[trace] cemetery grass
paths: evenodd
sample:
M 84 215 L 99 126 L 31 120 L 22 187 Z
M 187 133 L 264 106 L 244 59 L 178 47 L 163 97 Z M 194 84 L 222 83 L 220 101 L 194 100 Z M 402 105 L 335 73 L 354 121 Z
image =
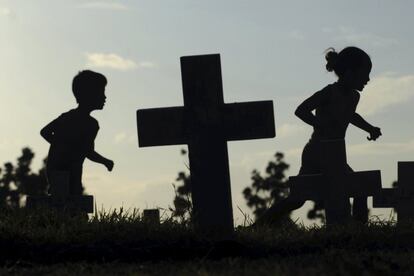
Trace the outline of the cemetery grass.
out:
M 354 275 L 363 273 L 368 275 L 399 274 L 414 275 L 414 224 L 396 225 L 393 221 L 389 222 L 376 220 L 367 226 L 359 225 L 350 225 L 338 227 L 309 227 L 286 225 L 273 228 L 269 227 L 254 228 L 250 227 L 238 227 L 233 241 L 213 241 L 204 237 L 197 236 L 188 226 L 186 222 L 176 222 L 169 218 L 164 219 L 161 225 L 152 225 L 143 222 L 138 211 L 134 210 L 127 212 L 123 210 L 99 213 L 88 220 L 84 217 L 63 217 L 51 211 L 39 210 L 35 212 L 26 210 L 7 210 L 0 211 L 0 274 L 10 273 L 15 274 L 97 275 L 129 274 L 142 275 L 261 275 L 277 274 L 286 275 L 299 274 L 317 275 L 324 274 Z

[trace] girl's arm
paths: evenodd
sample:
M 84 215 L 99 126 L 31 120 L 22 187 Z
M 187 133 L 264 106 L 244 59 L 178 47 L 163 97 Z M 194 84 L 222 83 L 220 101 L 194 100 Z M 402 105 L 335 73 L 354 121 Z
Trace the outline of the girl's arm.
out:
M 359 128 L 363 130 L 364 130 L 370 134 L 370 137 L 368 137 L 368 140 L 373 140 L 375 141 L 378 137 L 382 135 L 380 128 L 376 127 L 375 127 L 370 124 L 364 119 L 363 120 L 362 116 L 355 112 L 351 119 L 350 123 Z
M 314 110 L 319 106 L 320 106 L 326 97 L 326 92 L 322 91 L 318 91 L 313 95 L 300 104 L 297 108 L 295 112 L 295 115 L 301 119 L 301 120 L 310 125 L 314 127 L 318 127 L 319 126 L 319 122 L 317 121 L 316 116 L 311 112 Z
M 374 126 L 373 126 L 367 122 L 367 121 L 362 118 L 362 116 L 355 112 L 351 119 L 350 123 L 359 128 L 366 131 L 366 132 L 370 132 L 373 127 L 374 129 Z

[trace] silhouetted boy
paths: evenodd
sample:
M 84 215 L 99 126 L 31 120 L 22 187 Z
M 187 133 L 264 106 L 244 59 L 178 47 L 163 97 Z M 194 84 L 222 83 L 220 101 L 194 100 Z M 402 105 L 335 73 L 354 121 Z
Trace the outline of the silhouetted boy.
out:
M 85 158 L 98 163 L 105 165 L 109 172 L 113 169 L 114 162 L 106 158 L 97 153 L 94 148 L 94 143 L 99 127 L 97 120 L 92 117 L 90 113 L 95 110 L 102 110 L 104 106 L 106 98 L 105 93 L 105 88 L 107 81 L 104 75 L 88 70 L 80 72 L 73 78 L 72 89 L 79 107 L 62 114 L 43 128 L 40 133 L 42 137 L 50 143 L 50 146 L 47 163 L 47 174 L 50 183 L 50 175 L 55 171 L 65 171 L 69 173 L 70 195 L 81 195 L 83 190 L 82 181 L 82 169 Z

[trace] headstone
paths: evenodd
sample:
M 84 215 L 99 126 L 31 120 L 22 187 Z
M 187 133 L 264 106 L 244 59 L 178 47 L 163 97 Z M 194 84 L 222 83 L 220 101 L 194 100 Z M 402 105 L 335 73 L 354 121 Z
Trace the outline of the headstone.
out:
M 398 183 L 396 188 L 385 188 L 381 190 L 378 194 L 374 196 L 373 201 L 373 208 L 395 208 L 397 215 L 398 223 L 405 222 L 409 221 L 414 219 L 414 162 L 398 162 Z
M 160 214 L 159 209 L 145 209 L 143 213 L 143 222 L 148 224 L 155 225 L 159 225 L 160 223 Z
M 26 206 L 29 208 L 52 208 L 56 209 L 60 211 L 81 212 L 86 213 L 93 213 L 94 208 L 93 207 L 93 196 L 89 195 L 70 195 L 69 190 L 69 172 L 63 171 L 57 171 L 50 174 L 49 178 L 50 186 L 50 195 L 46 196 L 28 196 L 26 200 Z
M 375 195 L 381 188 L 381 175 L 379 170 L 373 171 L 349 172 L 347 166 L 345 144 L 344 140 L 328 140 L 322 142 L 322 173 L 313 175 L 300 175 L 289 178 L 290 187 L 290 199 L 302 201 L 308 200 L 321 201 L 324 203 L 327 224 L 343 223 L 349 220 L 351 215 L 351 211 L 349 201 L 349 197 L 366 197 Z
M 181 57 L 181 66 L 184 102 L 184 107 L 173 107 L 137 110 L 137 116 L 139 147 L 188 144 L 192 188 L 193 220 L 197 231 L 230 234 L 234 231 L 227 146 L 227 141 L 244 140 L 275 137 L 275 130 L 273 108 L 273 101 L 267 101 L 224 104 L 220 59 L 220 54 L 192 56 Z

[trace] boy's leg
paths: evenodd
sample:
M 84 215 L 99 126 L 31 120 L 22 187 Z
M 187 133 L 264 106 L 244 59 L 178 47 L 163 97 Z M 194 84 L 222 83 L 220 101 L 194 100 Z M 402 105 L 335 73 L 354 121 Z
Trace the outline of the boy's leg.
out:
M 72 166 L 71 173 L 70 190 L 70 194 L 73 196 L 82 196 L 83 193 L 82 176 L 83 163 L 77 163 Z M 84 210 L 83 212 L 82 207 L 78 206 L 74 206 L 68 210 L 69 214 L 73 216 L 76 216 L 83 219 L 88 220 L 88 215 Z
M 70 173 L 70 194 L 73 195 L 82 195 L 83 191 L 82 182 L 82 163 L 77 163 L 72 165 Z
M 48 189 L 47 193 L 50 194 L 51 194 L 52 189 L 51 186 L 52 188 L 51 177 L 51 170 L 48 165 L 46 168 L 46 177 L 48 185 Z

